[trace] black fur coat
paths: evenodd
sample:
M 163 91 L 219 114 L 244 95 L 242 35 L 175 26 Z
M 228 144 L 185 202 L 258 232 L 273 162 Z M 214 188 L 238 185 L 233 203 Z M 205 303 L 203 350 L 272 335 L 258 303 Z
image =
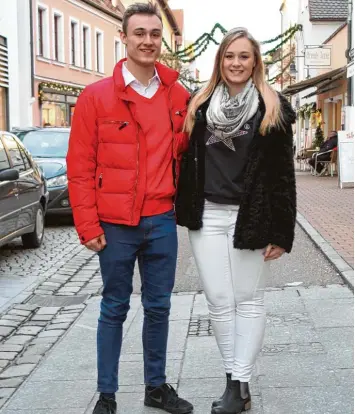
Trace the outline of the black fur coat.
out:
M 264 136 L 260 135 L 259 128 L 265 112 L 265 105 L 263 99 L 259 95 L 259 117 L 255 135 L 251 145 L 244 179 L 245 185 L 244 194 L 241 201 L 234 234 L 234 247 L 240 249 L 257 249 L 266 247 L 270 243 L 279 246 L 290 252 L 293 244 L 296 215 L 296 190 L 293 154 L 293 137 L 291 124 L 295 122 L 295 114 L 287 99 L 280 95 L 281 103 L 281 108 L 285 122 L 285 129 L 273 129 Z M 204 136 L 206 127 L 206 112 L 209 104 L 208 100 L 197 111 L 195 125 L 191 135 L 188 150 L 183 155 L 175 205 L 177 223 L 192 230 L 199 230 L 203 225 L 204 194 L 205 152 Z

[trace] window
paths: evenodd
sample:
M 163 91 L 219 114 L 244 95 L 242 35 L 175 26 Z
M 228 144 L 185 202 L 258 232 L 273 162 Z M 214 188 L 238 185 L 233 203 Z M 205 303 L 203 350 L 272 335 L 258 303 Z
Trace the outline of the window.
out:
M 33 167 L 31 165 L 31 164 L 27 155 L 23 147 L 21 146 L 19 146 L 20 152 L 25 165 L 25 169 L 28 170 Z
M 104 73 L 104 65 L 103 58 L 104 60 L 103 53 L 103 32 L 96 30 L 96 68 L 95 68 L 97 72 Z
M 53 13 L 53 22 L 52 26 L 53 30 L 53 37 L 52 35 L 53 43 L 53 59 L 58 62 L 64 62 L 65 58 L 64 57 L 64 27 L 63 23 L 64 19 L 63 14 L 60 12 L 55 10 Z
M 18 146 L 17 143 L 14 138 L 8 135 L 3 135 L 3 139 L 5 146 L 7 149 L 9 153 L 13 166 L 13 168 L 19 170 L 17 171 L 22 172 L 26 170 L 25 165 Z
M 82 28 L 82 64 L 85 69 L 87 69 L 91 70 L 91 40 L 90 42 L 91 35 L 91 31 L 89 26 L 87 25 L 83 25 Z
M 74 20 L 75 19 L 70 19 L 70 64 L 76 66 L 80 66 L 79 44 L 79 26 L 78 21 Z
M 121 58 L 121 42 L 119 40 L 115 40 L 115 63 L 117 63 Z
M 37 10 L 37 55 L 46 58 L 50 58 L 49 30 L 49 20 L 48 7 L 43 4 L 39 4 Z
M 10 168 L 10 166 L 8 158 L 2 142 L 0 138 L 0 172 L 6 170 Z
M 44 16 L 45 10 L 44 10 L 40 8 L 38 10 L 38 55 L 40 56 L 44 56 Z

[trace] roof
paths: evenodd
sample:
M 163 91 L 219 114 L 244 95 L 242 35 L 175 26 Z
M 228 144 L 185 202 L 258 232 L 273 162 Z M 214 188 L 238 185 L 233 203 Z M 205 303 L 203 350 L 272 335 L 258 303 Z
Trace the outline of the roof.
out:
M 117 1 L 117 6 L 114 6 L 111 1 L 112 0 L 81 0 L 85 3 L 121 21 L 122 21 L 123 14 L 125 10 L 125 8 L 121 2 L 120 0 Z
M 167 0 L 156 0 L 159 5 L 161 9 L 165 14 L 170 25 L 173 30 L 175 35 L 177 36 L 181 36 L 182 34 L 179 27 L 175 17 L 169 5 Z
M 348 14 L 348 0 L 309 0 L 310 21 L 346 21 Z
M 283 95 L 293 95 L 302 91 L 319 85 L 324 86 L 326 80 L 332 81 L 337 80 L 346 75 L 346 66 L 340 68 L 332 70 L 312 78 L 301 81 L 297 83 L 293 84 L 282 91 Z

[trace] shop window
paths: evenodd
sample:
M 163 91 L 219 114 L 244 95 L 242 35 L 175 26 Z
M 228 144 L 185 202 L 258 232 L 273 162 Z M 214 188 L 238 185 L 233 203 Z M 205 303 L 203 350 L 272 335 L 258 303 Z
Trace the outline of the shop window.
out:
M 0 86 L 0 130 L 7 130 L 7 116 L 8 102 L 7 95 L 8 97 L 7 89 Z

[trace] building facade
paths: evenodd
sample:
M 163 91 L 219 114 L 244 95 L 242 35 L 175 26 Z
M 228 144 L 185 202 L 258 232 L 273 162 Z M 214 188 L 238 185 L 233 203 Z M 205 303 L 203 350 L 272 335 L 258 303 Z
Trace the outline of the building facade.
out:
M 321 124 L 325 134 L 340 125 L 337 116 L 335 122 L 327 122 L 329 108 L 331 119 L 333 116 L 333 108 L 319 107 L 317 96 L 317 86 L 326 81 L 331 82 L 335 80 L 332 76 L 338 76 L 339 74 L 336 68 L 341 62 L 340 55 L 345 55 L 346 45 L 342 39 L 343 33 L 338 37 L 336 45 L 331 43 L 335 40 L 333 35 L 342 28 L 347 19 L 347 0 L 299 0 L 298 22 L 303 27 L 302 31 L 296 34 L 296 43 L 294 63 L 295 73 L 295 82 L 286 86 L 282 92 L 291 97 L 293 106 L 298 110 L 308 106 L 322 111 Z M 297 150 L 311 147 L 319 120 L 306 114 L 305 118 L 299 116 L 296 124 L 296 144 Z M 344 105 L 343 101 L 336 106 Z M 313 64 L 311 57 L 315 56 Z M 336 114 L 340 109 L 336 108 Z
M 120 2 L 112 4 L 111 0 L 34 0 L 32 4 L 33 26 L 34 81 L 35 99 L 33 107 L 33 124 L 41 126 L 70 126 L 77 98 L 84 87 L 89 84 L 111 75 L 116 62 L 123 57 L 124 49 L 120 40 L 119 33 L 122 27 L 122 17 L 124 8 Z

